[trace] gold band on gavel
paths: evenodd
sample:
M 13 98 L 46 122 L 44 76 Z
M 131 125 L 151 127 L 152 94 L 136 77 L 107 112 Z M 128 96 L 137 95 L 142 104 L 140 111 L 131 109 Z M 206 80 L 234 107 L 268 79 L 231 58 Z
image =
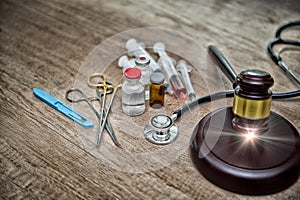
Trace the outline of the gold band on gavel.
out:
M 268 117 L 270 114 L 271 101 L 271 97 L 267 99 L 262 100 L 258 100 L 248 99 L 240 97 L 235 94 L 234 96 L 233 109 L 233 113 L 241 117 L 249 119 L 262 119 Z

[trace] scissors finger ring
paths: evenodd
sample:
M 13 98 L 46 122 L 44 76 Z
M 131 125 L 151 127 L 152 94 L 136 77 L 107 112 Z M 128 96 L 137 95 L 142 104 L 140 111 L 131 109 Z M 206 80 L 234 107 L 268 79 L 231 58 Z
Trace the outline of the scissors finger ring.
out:
M 90 87 L 98 87 L 109 88 L 113 86 L 107 84 L 106 80 L 106 76 L 104 74 L 100 73 L 95 73 L 93 74 L 88 77 L 88 81 L 87 82 Z M 100 78 L 101 81 L 96 82 L 96 83 L 91 80 L 95 79 L 96 78 Z
M 86 96 L 80 89 L 76 88 L 71 88 L 67 90 L 65 96 L 65 97 L 69 102 L 73 102 L 74 103 L 87 100 L 87 97 Z M 71 92 L 72 93 L 74 94 L 77 93 L 77 95 L 73 95 L 72 99 L 70 96 Z

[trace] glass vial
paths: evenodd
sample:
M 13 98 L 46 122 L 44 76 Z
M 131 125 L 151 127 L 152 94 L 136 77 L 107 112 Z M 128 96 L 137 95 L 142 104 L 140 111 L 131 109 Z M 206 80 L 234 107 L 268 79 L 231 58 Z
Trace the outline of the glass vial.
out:
M 145 110 L 145 96 L 144 87 L 140 81 L 139 81 L 141 77 L 141 71 L 137 68 L 129 68 L 124 71 L 124 77 L 125 77 L 124 81 L 122 85 L 122 110 L 126 115 L 133 116 L 141 115 Z
M 150 58 L 145 55 L 140 55 L 136 57 L 135 60 L 136 67 L 141 70 L 142 75 L 141 76 L 140 81 L 146 88 L 150 83 L 150 77 L 152 73 L 152 70 L 149 65 L 150 63 Z
M 160 108 L 165 105 L 164 104 L 165 89 L 164 88 L 164 74 L 161 72 L 154 72 L 150 77 L 150 81 L 151 83 L 149 87 L 150 89 L 150 100 L 149 102 L 151 107 L 154 108 Z

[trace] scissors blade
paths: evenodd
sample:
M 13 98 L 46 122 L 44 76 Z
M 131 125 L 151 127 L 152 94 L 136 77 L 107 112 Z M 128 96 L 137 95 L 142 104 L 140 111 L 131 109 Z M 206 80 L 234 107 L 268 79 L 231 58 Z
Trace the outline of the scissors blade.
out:
M 117 90 L 119 86 L 116 86 L 114 90 L 108 106 L 107 111 L 105 115 L 103 121 L 104 119 L 103 124 L 106 123 L 111 107 L 116 94 Z M 96 142 L 97 146 L 99 146 L 101 138 L 104 128 L 104 126 L 101 126 L 98 133 L 97 137 L 97 141 Z
M 105 128 L 109 134 L 111 138 L 116 146 L 120 146 L 120 144 L 115 134 L 111 124 L 109 120 L 107 119 L 105 124 Z M 105 108 L 104 111 L 104 118 L 107 114 L 107 112 Z M 101 122 L 104 123 L 104 122 L 105 121 Z M 97 140 L 98 142 L 98 139 Z
M 115 134 L 109 119 L 108 118 L 105 124 L 105 128 L 109 134 L 111 138 L 116 146 L 120 146 L 120 144 Z M 100 105 L 102 105 L 102 100 L 101 96 L 103 96 L 103 93 L 98 89 L 100 88 L 96 88 L 97 98 L 98 102 L 99 100 Z M 104 116 L 105 116 L 107 112 L 106 108 L 104 108 Z

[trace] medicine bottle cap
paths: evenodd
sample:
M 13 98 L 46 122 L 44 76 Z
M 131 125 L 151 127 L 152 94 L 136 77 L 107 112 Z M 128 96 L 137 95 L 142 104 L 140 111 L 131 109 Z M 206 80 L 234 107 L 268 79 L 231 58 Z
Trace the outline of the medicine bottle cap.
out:
M 153 73 L 152 73 L 150 77 L 150 79 L 151 83 L 158 84 L 160 84 L 164 82 L 164 74 L 158 71 Z
M 124 76 L 129 79 L 136 79 L 141 77 L 141 71 L 137 68 L 127 68 L 124 72 Z
M 135 64 L 138 66 L 145 66 L 150 64 L 150 60 L 148 56 L 144 55 L 140 55 L 136 57 L 135 60 Z

